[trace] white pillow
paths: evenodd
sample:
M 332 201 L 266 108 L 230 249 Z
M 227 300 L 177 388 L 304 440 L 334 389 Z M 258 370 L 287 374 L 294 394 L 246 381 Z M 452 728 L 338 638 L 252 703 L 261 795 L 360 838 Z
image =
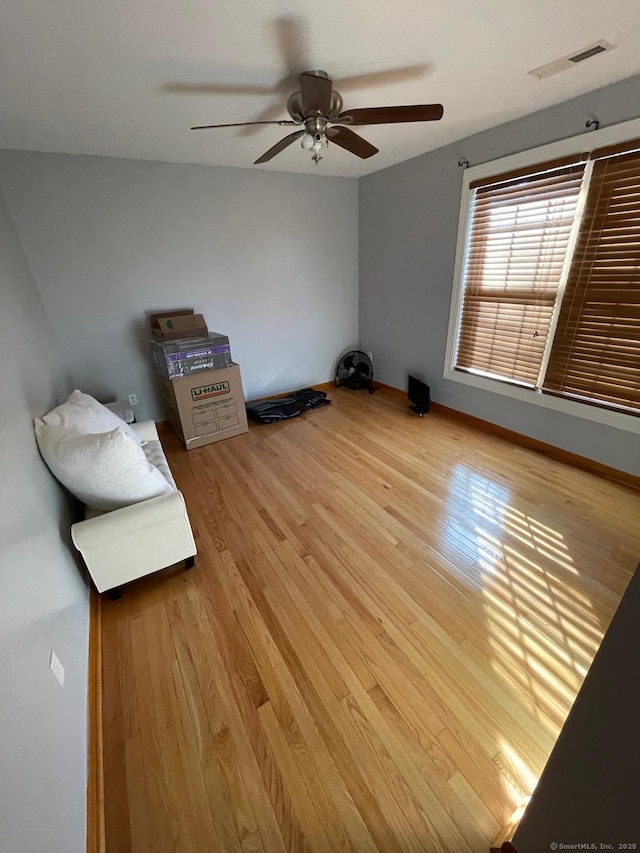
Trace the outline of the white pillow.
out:
M 147 461 L 144 451 L 132 437 L 119 428 L 105 433 L 81 434 L 60 424 L 48 424 L 39 419 L 35 419 L 35 432 L 40 451 L 52 474 L 78 498 L 90 507 L 98 510 L 109 511 L 175 491 L 160 471 Z
M 49 426 L 61 426 L 81 434 L 88 434 L 105 433 L 119 428 L 132 437 L 138 445 L 142 443 L 136 433 L 125 421 L 89 395 L 75 389 L 69 397 L 67 401 L 43 416 L 42 421 Z

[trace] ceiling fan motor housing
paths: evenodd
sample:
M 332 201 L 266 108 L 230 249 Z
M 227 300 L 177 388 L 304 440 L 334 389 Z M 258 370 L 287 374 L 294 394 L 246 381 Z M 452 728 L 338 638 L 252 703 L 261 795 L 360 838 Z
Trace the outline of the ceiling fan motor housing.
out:
M 292 119 L 297 122 L 306 124 L 306 120 L 320 117 L 324 118 L 326 127 L 326 120 L 335 120 L 343 109 L 343 100 L 341 95 L 337 91 L 332 90 L 329 110 L 327 116 L 322 116 L 319 111 L 313 112 L 311 115 L 305 116 L 302 109 L 302 95 L 300 91 L 295 92 L 287 99 L 287 110 Z

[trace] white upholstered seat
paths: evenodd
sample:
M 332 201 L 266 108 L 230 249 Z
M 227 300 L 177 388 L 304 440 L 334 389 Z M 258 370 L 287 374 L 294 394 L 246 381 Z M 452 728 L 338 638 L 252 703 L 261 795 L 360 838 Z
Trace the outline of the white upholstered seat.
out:
M 130 425 L 140 437 L 147 460 L 158 468 L 172 487 L 173 492 L 109 512 L 87 511 L 85 520 L 72 525 L 72 540 L 82 555 L 98 591 L 102 592 L 195 556 L 196 548 L 183 496 L 177 489 L 153 421 Z

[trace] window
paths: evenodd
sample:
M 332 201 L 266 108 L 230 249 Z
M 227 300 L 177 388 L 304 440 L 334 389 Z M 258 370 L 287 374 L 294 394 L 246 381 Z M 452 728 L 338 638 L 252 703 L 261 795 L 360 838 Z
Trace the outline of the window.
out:
M 640 415 L 640 139 L 620 145 L 598 148 L 587 154 L 576 154 L 469 181 L 469 214 L 464 221 L 465 237 L 460 296 L 454 321 L 451 369 L 447 378 L 466 373 L 470 385 L 475 378 L 516 387 L 532 396 L 561 398 L 630 415 Z
M 585 210 L 569 273 L 543 389 L 579 399 L 633 410 L 640 415 L 640 151 L 622 155 L 597 156 L 589 184 Z
M 499 177 L 474 189 L 464 275 L 462 314 L 460 320 L 456 367 L 532 387 L 536 386 L 542 363 L 584 173 L 584 163 L 542 171 L 536 174 L 506 179 Z

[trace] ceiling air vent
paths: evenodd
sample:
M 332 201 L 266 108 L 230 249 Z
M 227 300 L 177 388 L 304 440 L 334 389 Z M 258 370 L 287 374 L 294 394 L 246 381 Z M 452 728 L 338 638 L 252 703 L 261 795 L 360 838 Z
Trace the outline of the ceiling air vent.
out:
M 590 48 L 589 48 L 567 58 L 570 62 L 577 63 L 581 62 L 607 50 L 608 49 L 600 43 Z
M 561 72 L 593 57 L 610 50 L 614 49 L 615 45 L 603 39 L 582 49 L 531 71 L 529 73 L 541 80 Z

